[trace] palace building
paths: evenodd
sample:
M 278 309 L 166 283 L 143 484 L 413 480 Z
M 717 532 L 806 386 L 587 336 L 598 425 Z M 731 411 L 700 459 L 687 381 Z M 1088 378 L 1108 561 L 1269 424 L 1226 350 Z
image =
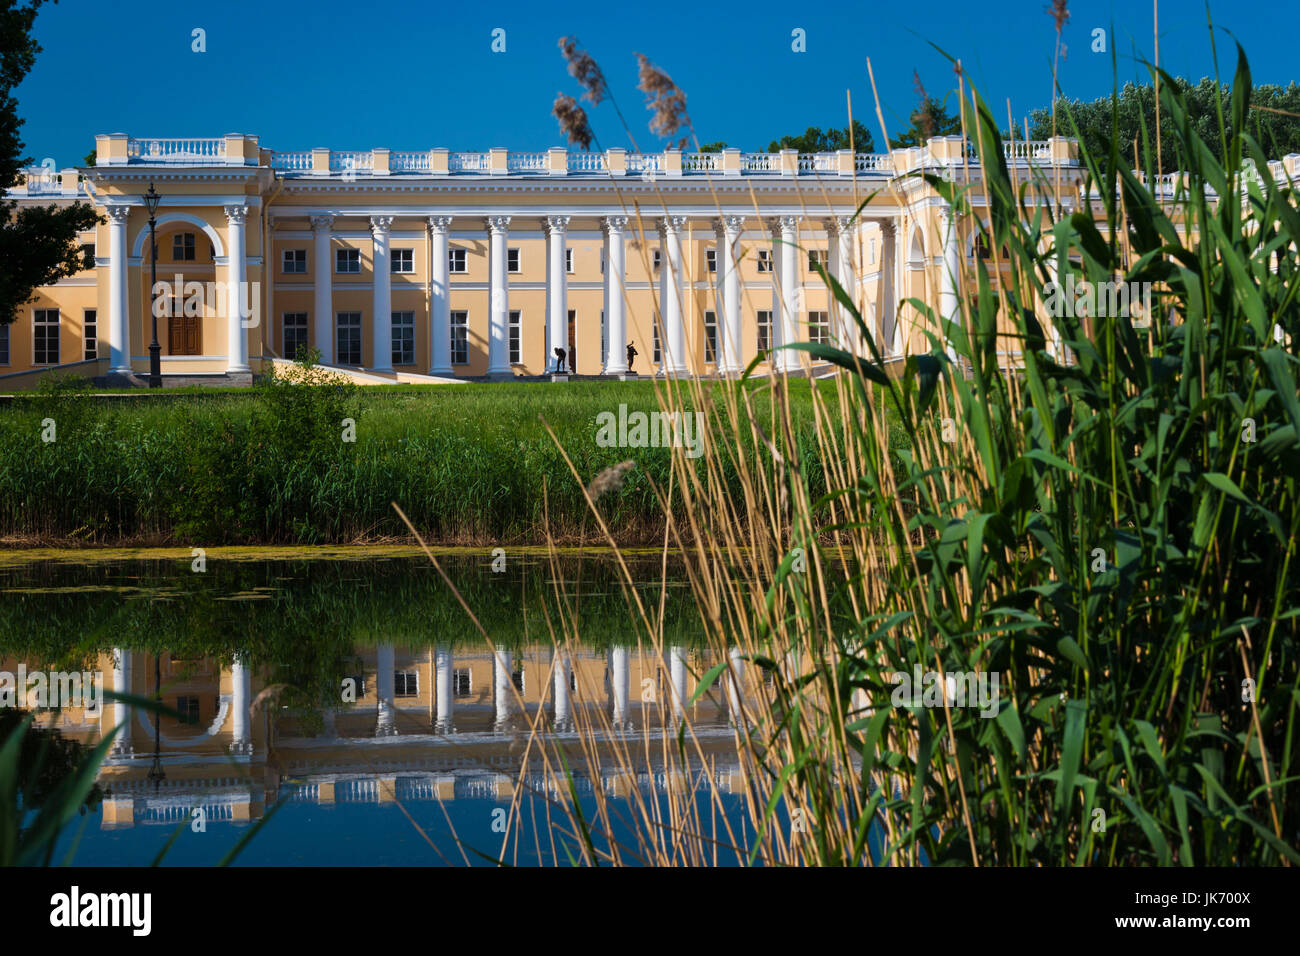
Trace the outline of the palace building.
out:
M 95 268 L 39 290 L 10 326 L 0 326 L 0 390 L 28 388 L 50 368 L 112 382 L 143 381 L 156 311 L 164 382 L 245 382 L 306 348 L 319 350 L 321 363 L 368 383 L 538 376 L 555 370 L 555 348 L 566 350 L 568 369 L 581 375 L 623 375 L 632 345 L 639 374 L 736 374 L 784 342 L 849 342 L 846 317 L 815 270 L 819 263 L 848 290 L 888 358 L 930 349 L 907 299 L 933 303 L 942 316 L 957 313 L 962 274 L 979 251 L 971 224 L 954 220 L 949 204 L 917 173 L 928 172 L 971 185 L 972 209 L 979 213 L 981 172 L 968 143 L 955 135 L 886 154 L 716 152 L 512 152 L 268 150 L 249 134 L 203 139 L 159 139 L 98 135 L 95 166 L 32 172 L 9 196 L 22 204 L 91 202 L 103 221 L 81 241 L 93 251 Z M 1024 181 L 1034 179 L 1069 208 L 1087 208 L 1074 140 L 1006 143 L 1007 167 Z M 156 215 L 157 285 L 152 287 L 146 194 L 152 185 L 161 196 Z M 806 353 L 777 352 L 775 360 L 786 371 L 809 367 Z M 1288 157 L 1277 172 L 1295 176 L 1298 157 Z

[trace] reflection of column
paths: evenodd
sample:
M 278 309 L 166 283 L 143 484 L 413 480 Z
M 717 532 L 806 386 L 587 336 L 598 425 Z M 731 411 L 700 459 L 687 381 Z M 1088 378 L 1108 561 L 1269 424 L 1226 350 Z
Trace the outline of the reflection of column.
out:
M 393 644 L 380 644 L 377 649 L 377 673 L 376 677 L 377 717 L 376 736 L 392 736 L 398 733 L 395 723 L 394 697 L 395 693 L 395 653 Z
M 741 291 L 738 241 L 742 231 L 744 216 L 727 216 L 717 221 L 720 247 L 714 261 L 723 274 L 722 291 L 722 320 L 718 326 L 721 333 L 720 352 L 720 372 L 738 372 L 744 368 L 744 358 L 741 346 Z
M 127 263 L 127 225 L 131 207 L 111 205 L 106 208 L 109 220 L 110 256 L 109 329 L 110 359 L 110 371 L 114 373 L 131 373 L 131 367 L 129 303 Z
M 389 241 L 393 216 L 371 216 L 370 221 L 373 240 L 372 249 L 372 331 L 373 353 L 371 369 L 385 373 L 392 370 L 391 266 Z
M 323 730 L 323 736 L 329 739 L 333 739 L 337 737 L 336 718 L 336 710 L 332 705 L 326 707 L 322 710 Z
M 571 662 L 568 652 L 562 650 L 557 653 L 554 671 L 554 711 L 553 720 L 554 730 L 558 732 L 573 730 L 570 702 L 570 686 Z
M 113 726 L 120 728 L 112 746 L 112 754 L 116 756 L 130 755 L 132 751 L 130 743 L 131 737 L 131 728 L 130 721 L 131 711 L 128 704 L 120 700 L 115 700 L 113 704 Z M 112 652 L 113 666 L 113 689 L 120 694 L 129 694 L 131 690 L 132 673 L 131 662 L 131 652 L 125 648 L 114 648 Z
M 729 717 L 732 723 L 739 723 L 743 693 L 744 666 L 743 655 L 738 647 L 731 647 L 729 654 L 729 663 L 730 667 L 726 682 Z
M 334 340 L 332 306 L 332 290 L 331 233 L 333 222 L 333 216 L 311 216 L 313 234 L 314 314 L 315 346 L 321 353 L 320 361 L 326 365 L 334 363 Z M 295 356 L 286 355 L 285 358 L 292 360 Z
M 510 216 L 493 216 L 486 219 L 490 234 L 489 245 L 490 285 L 489 318 L 489 359 L 488 374 L 506 376 L 512 374 L 509 359 L 509 305 L 507 259 L 508 255 L 507 242 Z
M 236 656 L 231 666 L 232 702 L 232 737 L 230 751 L 238 754 L 251 753 L 252 747 L 250 732 L 251 681 L 248 667 L 240 657 Z
M 429 239 L 430 275 L 429 280 L 431 314 L 429 318 L 429 375 L 448 375 L 452 374 L 451 363 L 451 263 L 448 257 L 447 232 L 451 227 L 451 216 L 429 216 Z
M 660 304 L 665 336 L 664 347 L 661 351 L 661 367 L 666 373 L 685 374 L 687 368 L 685 360 L 686 351 L 682 309 L 682 257 L 680 231 L 686 224 L 686 217 L 662 217 L 659 222 L 662 250 L 660 284 Z
M 494 678 L 495 730 L 499 732 L 504 730 L 510 715 L 511 681 L 511 667 L 510 652 L 499 646 L 495 650 L 493 658 Z
M 679 646 L 671 646 L 669 650 L 669 664 L 674 718 L 684 716 L 687 697 L 687 672 L 684 649 Z
M 244 321 L 243 310 L 245 301 L 255 309 L 257 305 L 254 296 L 246 293 L 246 267 L 245 224 L 249 207 L 232 205 L 223 207 L 228 222 L 227 235 L 227 271 L 228 283 L 227 306 L 227 372 L 241 373 L 250 371 L 249 362 L 248 336 Z
M 614 731 L 631 730 L 631 725 L 627 716 L 630 675 L 628 647 L 615 647 L 611 649 L 610 660 L 613 705 L 612 726 Z
M 450 648 L 445 645 L 439 645 L 435 652 L 435 677 L 437 716 L 435 727 L 436 733 L 454 733 L 453 716 L 453 679 L 452 666 L 453 660 Z
M 624 239 L 623 231 L 627 223 L 627 216 L 613 216 L 604 218 L 603 223 L 606 238 L 605 283 L 607 305 L 606 322 L 608 330 L 607 356 L 605 374 L 621 374 L 627 372 L 626 354 L 627 338 L 625 301 L 624 296 L 625 268 Z

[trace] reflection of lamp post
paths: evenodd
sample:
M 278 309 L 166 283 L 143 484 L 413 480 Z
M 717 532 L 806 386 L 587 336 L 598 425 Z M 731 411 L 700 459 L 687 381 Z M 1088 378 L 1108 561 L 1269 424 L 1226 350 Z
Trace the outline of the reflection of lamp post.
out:
M 160 731 L 161 713 L 156 711 L 154 715 L 155 733 L 155 745 L 152 765 L 147 775 L 147 780 L 153 783 L 155 791 L 159 789 L 162 782 L 166 777 L 160 757 Z M 155 654 L 155 700 L 161 703 L 160 682 L 160 656 Z
M 157 334 L 157 319 L 155 298 L 157 251 L 155 234 L 156 222 L 155 216 L 161 197 L 155 190 L 152 181 L 149 190 L 144 196 L 145 205 L 149 213 L 149 219 L 151 254 L 151 281 L 150 298 L 152 321 L 152 341 L 149 347 L 150 359 L 149 388 L 161 388 L 160 354 L 161 350 Z

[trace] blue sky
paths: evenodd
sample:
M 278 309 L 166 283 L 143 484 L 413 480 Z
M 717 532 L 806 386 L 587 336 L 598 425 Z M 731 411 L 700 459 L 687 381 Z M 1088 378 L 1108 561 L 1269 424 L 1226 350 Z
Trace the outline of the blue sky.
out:
M 563 143 L 550 109 L 557 91 L 577 94 L 555 42 L 570 33 L 597 58 L 642 150 L 660 149 L 636 85 L 636 51 L 650 56 L 684 91 L 700 142 L 722 140 L 745 149 L 765 149 L 770 140 L 814 126 L 844 125 L 850 92 L 855 113 L 882 143 L 865 62 L 870 56 L 889 129 L 899 130 L 914 103 L 913 68 L 934 96 L 956 89 L 955 75 L 931 42 L 959 57 L 1001 117 L 1009 97 L 1016 120 L 1049 100 L 1054 29 L 1043 0 L 994 0 L 986 4 L 937 0 L 919 4 L 714 0 L 708 3 L 445 3 L 405 0 L 376 3 L 317 0 L 308 3 L 67 0 L 41 10 L 35 31 L 44 50 L 18 94 L 27 154 L 37 162 L 51 156 L 60 167 L 80 163 L 97 133 L 124 132 L 139 136 L 215 136 L 229 132 L 256 133 L 270 149 L 430 148 L 538 150 Z M 1135 58 L 1153 51 L 1152 10 L 1149 0 L 1073 0 L 1060 79 L 1065 93 L 1090 99 L 1110 91 L 1111 57 L 1090 52 L 1092 29 L 1103 28 L 1117 55 L 1120 81 L 1147 76 Z M 1296 77 L 1292 32 L 1247 4 L 1215 2 L 1211 12 L 1247 48 L 1256 82 L 1288 83 Z M 1214 73 L 1203 2 L 1167 0 L 1160 5 L 1160 62 L 1173 72 L 1195 78 Z M 600 145 L 632 147 L 613 110 L 607 103 L 590 112 Z M 1219 32 L 1221 71 L 1230 79 L 1235 59 L 1229 35 Z M 191 52 L 191 29 L 205 29 L 207 52 Z M 506 30 L 506 52 L 491 53 L 491 32 Z M 806 30 L 806 53 L 791 51 L 793 29 Z

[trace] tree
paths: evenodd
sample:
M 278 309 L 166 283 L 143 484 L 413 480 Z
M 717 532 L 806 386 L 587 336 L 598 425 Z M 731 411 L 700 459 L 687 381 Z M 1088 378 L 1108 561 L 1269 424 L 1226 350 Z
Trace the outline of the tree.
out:
M 949 113 L 943 102 L 928 94 L 922 83 L 918 73 L 914 70 L 914 86 L 918 95 L 918 104 L 909 117 L 909 127 L 902 134 L 890 138 L 890 147 L 895 149 L 922 146 L 932 137 L 959 134 L 961 130 L 960 116 L 955 116 Z
M 93 266 L 92 254 L 80 250 L 77 233 L 91 228 L 101 220 L 90 204 L 79 202 L 61 208 L 54 205 L 17 208 L 16 200 L 0 201 L 0 283 L 0 324 L 12 323 L 24 303 L 31 301 L 34 290 Z M 24 144 L 18 132 L 24 120 L 18 117 L 14 89 L 30 71 L 40 48 L 31 37 L 32 24 L 43 0 L 32 0 L 21 6 L 13 0 L 0 0 L 0 192 L 17 186 L 30 159 L 23 156 Z
M 785 136 L 769 143 L 768 152 L 777 152 L 783 149 L 794 149 L 801 153 L 832 152 L 852 147 L 856 152 L 871 152 L 875 149 L 873 139 L 869 130 L 859 120 L 854 120 L 852 124 L 853 137 L 851 145 L 848 126 L 842 129 L 810 127 L 800 136 Z
M 728 147 L 724 141 L 716 141 L 701 145 L 698 150 L 703 153 L 719 153 Z
M 1300 87 L 1294 82 L 1285 87 L 1266 84 L 1251 88 L 1250 134 L 1256 138 L 1266 155 L 1276 158 L 1300 151 Z M 1130 83 L 1125 84 L 1114 99 L 1119 154 L 1129 165 L 1135 165 L 1134 142 L 1138 142 L 1139 156 L 1149 155 L 1154 167 L 1156 159 L 1155 96 L 1153 86 Z M 1056 104 L 1057 135 L 1074 136 L 1077 123 L 1082 146 L 1105 168 L 1113 133 L 1112 96 L 1087 101 L 1061 97 Z M 1183 78 L 1174 78 L 1171 93 L 1183 96 L 1195 134 L 1211 145 L 1223 142 L 1220 134 L 1218 97 L 1222 97 L 1225 134 L 1231 138 L 1230 85 L 1220 85 L 1207 77 L 1194 84 Z M 1178 154 L 1177 141 L 1168 110 L 1161 108 L 1160 172 L 1172 172 L 1186 166 L 1186 159 Z M 1030 139 L 1045 139 L 1051 135 L 1052 108 L 1046 107 L 1029 113 Z

